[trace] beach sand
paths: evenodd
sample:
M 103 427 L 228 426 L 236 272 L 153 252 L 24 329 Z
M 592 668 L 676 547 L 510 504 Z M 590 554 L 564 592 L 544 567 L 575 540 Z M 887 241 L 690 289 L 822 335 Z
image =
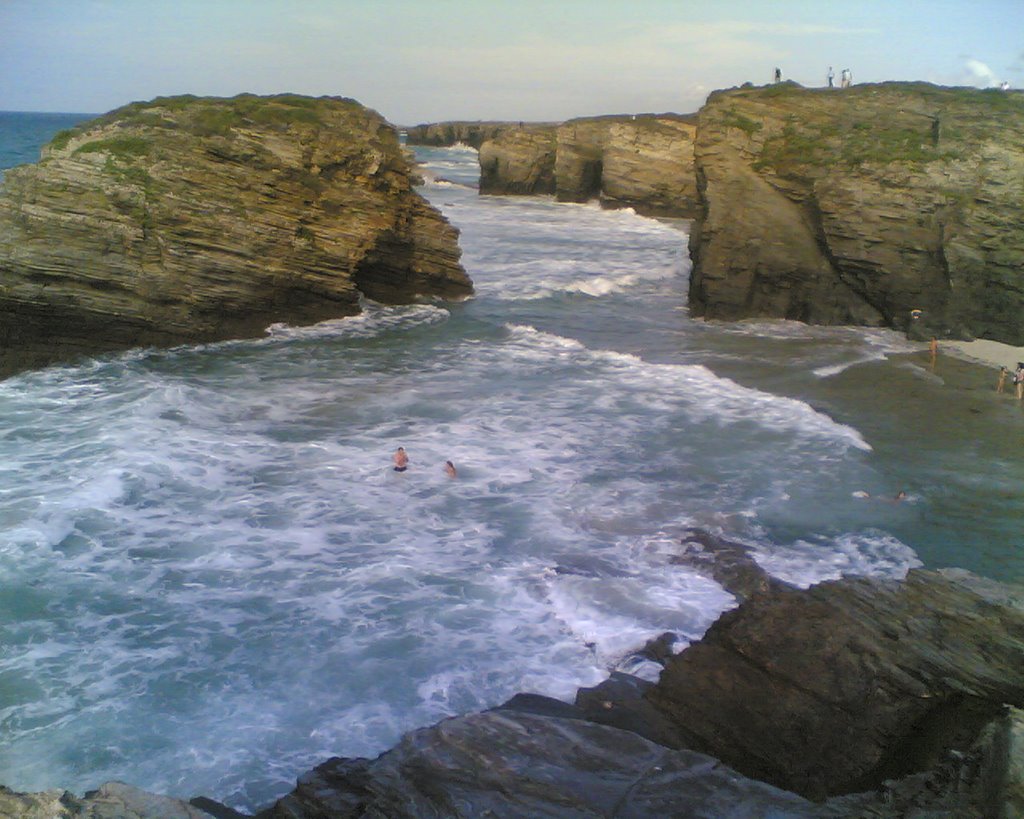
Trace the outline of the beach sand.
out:
M 994 367 L 1004 366 L 1011 371 L 1015 369 L 1018 362 L 1024 361 L 1024 348 L 988 340 L 976 340 L 972 341 L 940 341 L 939 346 L 940 353 L 945 353 Z

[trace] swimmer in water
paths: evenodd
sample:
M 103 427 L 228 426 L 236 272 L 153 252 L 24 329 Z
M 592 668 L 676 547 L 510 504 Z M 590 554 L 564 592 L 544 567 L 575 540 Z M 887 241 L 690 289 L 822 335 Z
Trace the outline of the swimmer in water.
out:
M 452 461 L 448 460 L 445 463 L 444 469 L 449 478 L 454 478 L 457 476 L 457 472 Z
M 398 447 L 393 456 L 394 467 L 394 471 L 399 472 L 403 472 L 407 470 L 409 461 L 408 457 L 403 447 Z

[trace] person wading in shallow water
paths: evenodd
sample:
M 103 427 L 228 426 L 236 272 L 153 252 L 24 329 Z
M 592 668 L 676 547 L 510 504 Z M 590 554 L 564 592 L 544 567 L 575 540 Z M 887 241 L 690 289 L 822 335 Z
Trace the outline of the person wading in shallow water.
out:
M 404 472 L 408 467 L 409 459 L 403 447 L 398 447 L 393 456 L 394 467 L 394 471 L 399 472 Z
M 1009 372 L 1005 366 L 1000 366 L 996 390 L 997 393 L 1002 394 L 1004 391 L 1004 387 L 1007 376 Z

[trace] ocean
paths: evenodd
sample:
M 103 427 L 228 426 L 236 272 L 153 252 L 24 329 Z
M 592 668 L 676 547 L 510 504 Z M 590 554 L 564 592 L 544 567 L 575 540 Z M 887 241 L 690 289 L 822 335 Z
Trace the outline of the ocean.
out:
M 524 690 L 567 699 L 619 668 L 654 680 L 658 668 L 633 653 L 647 640 L 670 630 L 680 651 L 736 601 L 714 581 L 672 561 L 683 535 L 694 527 L 746 544 L 772 574 L 801 586 L 850 573 L 900 577 L 912 566 L 960 566 L 997 579 L 1021 579 L 1022 407 L 1014 398 L 994 394 L 995 372 L 942 354 L 933 370 L 924 346 L 888 330 L 807 326 L 789 321 L 703 322 L 687 313 L 687 223 L 537 198 L 480 197 L 474 150 L 416 148 L 428 180 L 421 191 L 460 229 L 463 261 L 478 291 L 469 302 L 387 307 L 368 302 L 362 316 L 305 327 L 274 326 L 260 339 L 109 355 L 0 381 L 0 782 L 17 790 L 90 789 L 111 778 L 182 798 L 203 794 L 242 810 L 258 809 L 291 789 L 297 776 L 330 756 L 376 756 L 409 730 L 458 713 L 491 707 Z M 35 160 L 40 143 L 71 122 L 5 113 L 0 116 L 0 165 Z M 400 445 L 410 453 L 409 471 L 394 473 L 390 455 Z M 25 150 L 26 118 L 34 120 L 34 148 Z

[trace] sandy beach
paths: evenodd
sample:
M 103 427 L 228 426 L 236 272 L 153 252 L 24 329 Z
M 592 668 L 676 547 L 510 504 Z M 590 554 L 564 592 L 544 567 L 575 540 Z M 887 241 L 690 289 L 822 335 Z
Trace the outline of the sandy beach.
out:
M 1010 370 L 1015 369 L 1017 363 L 1024 360 L 1024 347 L 1010 345 L 990 340 L 975 340 L 973 341 L 944 341 L 940 342 L 939 350 L 968 360 L 977 362 L 997 368 L 1003 366 Z

